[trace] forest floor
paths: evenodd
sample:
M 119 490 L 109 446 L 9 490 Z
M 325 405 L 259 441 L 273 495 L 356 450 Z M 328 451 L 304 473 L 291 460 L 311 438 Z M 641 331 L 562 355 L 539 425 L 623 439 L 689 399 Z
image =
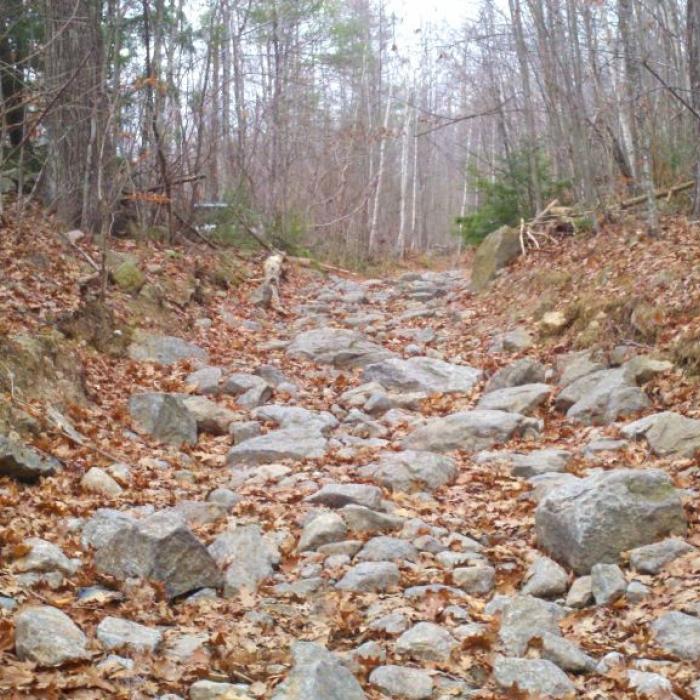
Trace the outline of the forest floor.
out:
M 113 314 L 98 331 L 93 320 L 75 322 L 92 269 L 84 254 L 99 261 L 99 247 L 87 236 L 70 245 L 53 221 L 34 211 L 21 222 L 7 219 L 0 235 L 0 401 L 0 429 L 63 463 L 57 473 L 32 484 L 0 476 L 0 697 L 147 697 L 325 699 L 362 697 L 341 670 L 348 668 L 368 698 L 526 698 L 493 672 L 504 649 L 502 621 L 508 615 L 503 596 L 516 596 L 541 550 L 535 537 L 536 496 L 531 482 L 514 474 L 507 459 L 487 461 L 481 448 L 448 450 L 456 472 L 437 488 L 393 488 L 362 469 L 404 449 L 424 420 L 474 409 L 494 373 L 525 357 L 542 364 L 552 392 L 529 412 L 540 428 L 513 433 L 504 449 L 526 453 L 550 447 L 567 452 L 566 473 L 580 478 L 599 470 L 654 467 L 664 470 L 682 491 L 689 544 L 700 548 L 700 462 L 695 455 L 654 455 L 645 441 L 624 440 L 604 452 L 585 450 L 592 442 L 621 439 L 621 429 L 639 415 L 671 411 L 700 420 L 700 229 L 679 218 L 667 220 L 663 238 L 647 239 L 632 223 L 606 226 L 599 234 L 565 238 L 517 260 L 480 296 L 469 291 L 469 254 L 451 271 L 440 261 L 431 272 L 398 270 L 391 278 L 370 280 L 289 265 L 280 292 L 284 313 L 259 310 L 248 299 L 260 276 L 262 257 L 239 258 L 202 248 L 115 241 L 115 265 L 134 260 L 143 277 L 130 292 L 110 284 L 108 298 Z M 649 627 L 661 614 L 680 610 L 688 617 L 700 616 L 700 553 L 691 549 L 654 574 L 639 574 L 622 559 L 624 577 L 644 585 L 642 596 L 620 595 L 606 605 L 566 606 L 566 590 L 558 594 L 560 631 L 592 662 L 589 668 L 552 681 L 552 696 L 589 698 L 700 697 L 697 658 L 681 658 L 659 645 Z M 307 408 L 304 420 L 336 420 L 306 457 L 272 458 L 230 456 L 234 433 L 201 426 L 195 445 L 168 446 L 137 426 L 130 413 L 129 398 L 142 391 L 196 395 L 191 373 L 205 366 L 221 368 L 223 378 L 238 373 L 274 377 L 266 403 Z M 84 534 L 99 508 L 117 509 L 140 521 L 154 511 L 177 508 L 198 540 L 207 546 L 223 533 L 255 525 L 253 552 L 242 545 L 233 552 L 254 582 L 235 593 L 181 596 L 169 601 L 163 582 L 123 580 L 100 569 Z M 295 337 L 318 328 L 352 329 L 399 357 L 425 356 L 483 371 L 469 389 L 414 398 L 389 392 L 376 411 L 348 391 L 363 384 L 363 369 L 287 351 Z M 638 354 L 672 361 L 673 368 L 653 376 L 643 387 L 650 404 L 643 411 L 600 426 L 572 422 L 557 406 L 561 370 L 570 353 L 592 348 L 601 367 L 615 366 Z M 18 647 L 16 621 L 24 608 L 40 605 L 61 609 L 85 633 L 88 658 L 47 669 Z M 342 536 L 300 552 L 299 541 L 319 514 L 319 503 L 307 500 L 328 484 L 364 484 L 359 500 L 319 501 L 335 519 L 340 505 Z M 206 351 L 207 360 L 187 358 L 168 364 L 132 359 L 124 348 L 139 338 L 135 330 L 180 337 Z M 361 591 L 338 585 L 359 562 L 366 542 L 380 537 L 397 565 Z M 207 395 L 236 422 L 272 433 L 276 423 L 232 392 Z M 97 626 L 107 617 L 126 619 L 158 632 L 157 643 L 121 641 L 112 650 Z M 325 673 L 338 676 L 338 688 L 327 690 L 291 645 L 301 639 L 316 642 L 332 652 Z M 32 537 L 55 544 L 74 564 L 58 575 L 51 564 L 32 565 Z M 342 511 L 368 499 L 382 524 L 355 528 Z M 514 327 L 527 332 L 533 341 L 509 352 L 493 344 Z M 87 483 L 83 476 L 94 466 L 115 477 L 119 492 Z M 557 332 L 543 332 L 542 317 L 555 310 L 564 318 Z M 38 360 L 24 357 L 28 337 L 43 338 Z M 517 656 L 540 657 L 544 643 L 537 637 Z M 420 622 L 431 622 L 423 640 L 404 636 Z M 459 578 L 462 569 L 473 569 L 480 582 Z M 399 665 L 398 679 L 376 668 Z M 444 552 L 466 555 L 457 565 Z M 407 666 L 425 673 L 401 676 Z

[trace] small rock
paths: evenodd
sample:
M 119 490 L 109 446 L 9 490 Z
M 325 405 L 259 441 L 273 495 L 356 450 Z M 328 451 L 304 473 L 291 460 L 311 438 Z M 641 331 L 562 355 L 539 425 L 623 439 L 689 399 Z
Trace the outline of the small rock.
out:
M 558 335 L 565 330 L 569 323 L 565 314 L 559 311 L 552 311 L 544 314 L 540 322 L 540 330 L 545 335 Z
M 113 617 L 105 617 L 96 628 L 96 636 L 105 648 L 110 650 L 114 649 L 125 648 L 135 652 L 154 652 L 162 640 L 162 633 L 158 630 L 124 619 Z
M 200 394 L 217 394 L 219 391 L 219 386 L 222 376 L 222 370 L 218 367 L 204 367 L 188 375 L 185 380 L 185 384 L 194 388 L 195 391 Z
M 454 584 L 467 593 L 474 595 L 485 595 L 491 592 L 495 583 L 495 569 L 488 565 L 482 564 L 472 566 L 455 568 L 452 573 L 452 577 Z
M 385 532 L 397 530 L 401 528 L 404 522 L 402 518 L 384 513 L 381 513 L 359 505 L 347 505 L 339 511 L 342 518 L 350 531 L 357 532 Z
M 153 362 L 165 365 L 169 365 L 187 359 L 193 359 L 206 362 L 208 354 L 203 349 L 178 337 L 151 335 L 139 331 L 135 332 L 135 341 L 128 348 L 129 357 L 134 360 L 145 362 Z
M 541 383 L 498 389 L 483 395 L 476 406 L 481 409 L 498 410 L 529 415 L 547 400 L 552 390 L 551 386 Z
M 558 564 L 548 557 L 537 557 L 528 570 L 526 575 L 525 584 L 522 589 L 523 594 L 529 595 L 540 598 L 556 598 L 566 593 L 568 585 L 568 576 L 565 570 Z
M 402 634 L 408 627 L 408 620 L 401 612 L 393 612 L 371 621 L 368 627 L 374 631 L 382 632 L 388 635 L 395 636 Z
M 133 394 L 129 400 L 129 411 L 137 428 L 163 442 L 177 446 L 184 444 L 197 444 L 197 426 L 195 418 L 186 407 L 181 397 L 168 394 L 152 392 Z
M 412 544 L 404 540 L 392 537 L 384 536 L 381 536 L 370 539 L 356 556 L 356 561 L 415 561 L 418 557 L 418 551 Z
M 592 583 L 591 576 L 583 576 L 578 578 L 573 582 L 566 598 L 566 606 L 579 609 L 590 605 L 593 601 Z
M 523 358 L 504 367 L 496 372 L 489 380 L 484 390 L 484 395 L 499 390 L 526 385 L 539 384 L 545 381 L 546 369 L 540 362 L 531 358 Z
M 625 437 L 636 439 L 645 438 L 654 453 L 659 456 L 687 457 L 691 458 L 700 448 L 700 419 L 692 419 L 673 412 L 663 412 L 648 416 L 627 425 L 621 431 Z
M 631 581 L 628 585 L 626 591 L 626 596 L 630 603 L 638 603 L 644 600 L 650 595 L 650 589 L 642 583 L 637 581 Z
M 256 421 L 235 421 L 228 424 L 228 433 L 232 436 L 234 445 L 237 445 L 245 441 L 258 436 L 261 434 L 261 425 Z
M 15 617 L 15 650 L 18 658 L 23 661 L 31 661 L 43 667 L 61 666 L 66 663 L 90 659 L 90 655 L 86 648 L 87 638 L 77 626 L 65 613 L 51 606 L 32 606 L 22 609 Z
M 504 690 L 516 689 L 536 697 L 571 698 L 576 696 L 576 688 L 563 671 L 550 661 L 543 659 L 529 659 L 498 657 L 493 668 L 493 673 L 496 683 Z
M 360 505 L 373 510 L 382 510 L 382 491 L 378 487 L 365 484 L 338 484 L 326 484 L 316 493 L 304 499 L 309 503 L 324 505 L 331 508 L 341 508 L 349 504 Z
M 352 567 L 336 585 L 336 589 L 357 592 L 382 592 L 397 586 L 400 580 L 400 575 L 397 565 L 391 562 L 363 562 Z
M 661 674 L 641 671 L 631 669 L 627 671 L 627 679 L 629 687 L 632 690 L 640 697 L 651 698 L 663 698 L 669 700 L 675 700 L 679 697 L 673 691 L 673 686 L 671 682 Z
M 458 645 L 454 637 L 445 629 L 431 622 L 419 622 L 402 634 L 396 641 L 396 651 L 417 660 L 430 661 L 441 663 L 446 663 Z
M 80 482 L 83 489 L 89 492 L 99 494 L 110 497 L 115 497 L 122 493 L 123 490 L 117 481 L 113 478 L 105 471 L 97 467 L 92 467 L 85 473 Z
M 627 582 L 623 572 L 617 565 L 600 563 L 593 566 L 591 570 L 591 586 L 593 596 L 597 605 L 608 605 L 614 602 L 625 594 L 627 587 Z
M 198 431 L 215 435 L 226 435 L 229 430 L 229 426 L 240 417 L 238 413 L 218 404 L 214 401 L 203 396 L 191 396 L 183 395 L 182 399 L 186 408 L 195 419 Z
M 409 700 L 423 700 L 431 697 L 433 690 L 433 681 L 430 675 L 423 670 L 394 665 L 376 667 L 369 676 L 369 682 L 383 693 L 393 697 Z
M 370 464 L 360 470 L 361 475 L 370 478 L 393 491 L 410 492 L 417 490 L 425 490 L 432 491 L 444 485 L 453 481 L 457 473 L 456 463 L 451 458 L 430 452 L 406 450 L 399 452 L 384 452 L 380 454 L 377 461 Z
M 230 510 L 236 503 L 240 502 L 241 497 L 232 490 L 225 488 L 216 488 L 207 495 L 207 502 L 213 503 L 222 506 L 225 510 Z
M 33 482 L 42 477 L 50 476 L 56 472 L 61 465 L 55 460 L 47 459 L 36 450 L 4 436 L 0 435 L 0 475 L 6 475 L 22 481 Z
M 40 538 L 29 538 L 23 544 L 29 548 L 28 552 L 23 556 L 14 560 L 13 569 L 19 572 L 44 572 L 59 571 L 64 574 L 71 575 L 77 571 L 78 565 L 67 557 L 58 546 Z
M 681 539 L 677 538 L 669 538 L 659 542 L 639 547 L 630 551 L 630 564 L 633 569 L 641 573 L 653 575 L 657 574 L 668 564 L 674 560 L 690 552 L 696 551 L 695 547 Z
M 504 647 L 510 654 L 519 655 L 524 654 L 531 639 L 535 637 L 541 637 L 546 633 L 561 635 L 558 623 L 565 613 L 559 606 L 528 595 L 518 595 L 508 600 L 503 609 L 499 636 Z
M 549 633 L 545 633 L 542 638 L 541 657 L 554 663 L 561 669 L 575 673 L 593 672 L 597 665 L 595 660 L 581 650 L 577 645 L 558 635 L 553 635 Z
M 348 529 L 342 517 L 336 513 L 332 512 L 319 514 L 304 527 L 298 546 L 298 551 L 303 552 L 317 549 L 321 546 L 340 541 L 345 539 Z
M 676 611 L 662 614 L 650 625 L 656 642 L 662 649 L 680 658 L 695 661 L 700 660 L 700 619 Z
M 247 691 L 248 686 L 223 682 L 217 682 L 206 680 L 199 680 L 192 684 L 189 689 L 189 696 L 190 700 L 250 700 L 253 696 Z

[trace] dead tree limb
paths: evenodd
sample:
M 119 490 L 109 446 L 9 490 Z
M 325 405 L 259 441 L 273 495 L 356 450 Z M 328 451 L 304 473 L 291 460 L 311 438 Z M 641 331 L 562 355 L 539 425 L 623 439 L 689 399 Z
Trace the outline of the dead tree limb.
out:
M 670 198 L 674 195 L 692 188 L 695 186 L 695 180 L 690 180 L 666 189 L 655 191 L 655 197 L 658 199 L 664 197 Z M 622 201 L 619 206 L 623 210 L 631 208 L 641 204 L 645 203 L 647 199 L 646 195 L 640 195 Z

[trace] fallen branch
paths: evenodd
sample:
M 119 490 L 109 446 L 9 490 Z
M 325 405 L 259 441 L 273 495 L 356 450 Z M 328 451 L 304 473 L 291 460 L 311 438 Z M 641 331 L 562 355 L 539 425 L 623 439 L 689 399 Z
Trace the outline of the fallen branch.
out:
M 85 259 L 95 271 L 99 273 L 101 271 L 101 267 L 94 261 L 88 253 L 83 250 L 66 235 L 64 233 L 60 232 L 61 237 Z
M 288 256 L 286 259 L 301 266 L 306 268 L 317 267 L 323 271 L 344 274 L 352 276 L 356 276 L 356 273 L 346 269 L 319 262 L 311 259 L 291 256 Z
M 669 198 L 679 193 L 690 189 L 695 186 L 695 180 L 690 180 L 666 189 L 655 191 L 654 196 L 658 199 L 664 197 Z M 618 207 L 623 210 L 645 203 L 647 200 L 647 195 L 640 195 L 622 201 Z

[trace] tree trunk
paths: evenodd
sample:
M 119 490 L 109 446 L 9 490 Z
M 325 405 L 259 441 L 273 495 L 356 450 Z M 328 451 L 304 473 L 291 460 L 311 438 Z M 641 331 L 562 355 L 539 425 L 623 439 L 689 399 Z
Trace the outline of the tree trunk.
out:
M 687 11 L 688 57 L 691 103 L 696 112 L 700 113 L 700 0 L 687 0 Z M 700 219 L 700 119 L 695 119 L 696 142 L 695 185 L 693 211 L 692 215 L 694 219 Z

